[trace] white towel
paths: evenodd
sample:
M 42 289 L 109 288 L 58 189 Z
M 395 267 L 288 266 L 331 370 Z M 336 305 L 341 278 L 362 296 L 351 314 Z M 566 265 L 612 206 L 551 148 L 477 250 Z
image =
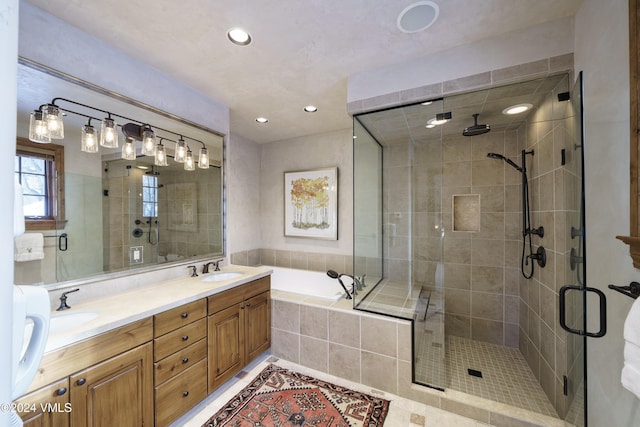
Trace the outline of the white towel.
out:
M 633 304 L 629 312 L 625 321 L 624 328 L 624 339 L 640 347 L 640 298 L 637 298 Z
M 625 321 L 623 335 L 625 340 L 624 357 L 624 366 L 621 375 L 621 381 L 623 386 L 640 398 L 640 297 L 633 304 L 629 312 Z
M 44 258 L 44 238 L 42 233 L 26 233 L 19 236 L 14 239 L 15 244 L 14 259 L 15 261 L 20 262 L 35 260 L 39 260 Z

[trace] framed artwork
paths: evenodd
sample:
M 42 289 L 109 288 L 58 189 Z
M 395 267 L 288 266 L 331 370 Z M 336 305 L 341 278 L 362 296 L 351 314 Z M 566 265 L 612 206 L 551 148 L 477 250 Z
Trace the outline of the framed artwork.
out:
M 313 238 L 317 239 L 338 240 L 337 206 L 338 194 L 338 167 L 288 172 L 284 172 L 284 236 Z

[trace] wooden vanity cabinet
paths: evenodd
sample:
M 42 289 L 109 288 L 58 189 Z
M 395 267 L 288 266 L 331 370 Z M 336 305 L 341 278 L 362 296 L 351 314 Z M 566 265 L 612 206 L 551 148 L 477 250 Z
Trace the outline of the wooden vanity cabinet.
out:
M 207 345 L 206 299 L 201 299 L 167 311 L 154 316 L 154 376 L 155 398 L 155 414 L 156 426 L 166 426 L 190 409 L 207 396 Z
M 152 426 L 154 417 L 153 409 L 152 356 L 152 343 L 147 343 L 75 374 L 70 377 L 70 385 L 71 389 L 70 398 L 72 408 L 71 417 L 71 427 L 85 426 L 92 427 L 108 426 L 131 427 Z
M 209 374 L 208 389 L 209 393 L 213 392 L 217 387 L 232 377 L 257 356 L 270 347 L 270 276 L 262 278 L 212 296 L 208 297 L 208 354 Z
M 66 378 L 57 382 L 30 393 L 15 401 L 17 408 L 23 409 L 19 414 L 24 423 L 24 427 L 69 427 L 70 423 L 69 386 L 69 380 Z

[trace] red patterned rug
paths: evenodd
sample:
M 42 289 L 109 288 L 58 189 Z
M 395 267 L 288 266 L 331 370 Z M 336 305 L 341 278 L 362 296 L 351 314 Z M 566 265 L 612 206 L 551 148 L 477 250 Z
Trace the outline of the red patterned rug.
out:
M 375 427 L 383 425 L 389 406 L 390 401 L 372 396 L 276 366 L 271 364 L 266 368 L 247 386 L 206 422 L 203 427 L 358 427 Z

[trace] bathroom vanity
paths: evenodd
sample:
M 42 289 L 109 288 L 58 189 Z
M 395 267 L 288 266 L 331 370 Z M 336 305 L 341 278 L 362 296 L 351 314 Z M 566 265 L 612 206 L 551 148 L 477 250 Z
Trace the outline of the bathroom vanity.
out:
M 252 360 L 270 347 L 270 269 L 230 266 L 224 270 L 242 273 L 237 277 L 228 279 L 219 273 L 197 277 L 174 280 L 97 300 L 75 304 L 68 314 L 96 311 L 100 313 L 96 318 L 75 326 L 73 330 L 52 334 L 38 373 L 28 393 L 16 402 L 26 426 L 92 426 L 107 425 L 130 426 L 166 426 L 193 407 Z M 223 280 L 206 281 L 206 277 L 216 279 L 216 274 Z

